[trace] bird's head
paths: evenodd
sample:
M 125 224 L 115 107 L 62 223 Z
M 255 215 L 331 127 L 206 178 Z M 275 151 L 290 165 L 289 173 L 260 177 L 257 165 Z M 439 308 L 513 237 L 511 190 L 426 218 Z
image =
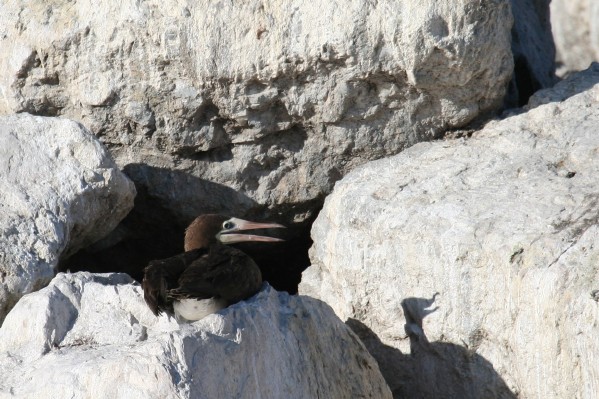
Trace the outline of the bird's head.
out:
M 241 231 L 258 229 L 273 228 L 284 228 L 285 226 L 275 223 L 260 223 L 248 221 L 242 219 L 216 214 L 205 214 L 196 218 L 189 226 L 186 230 L 185 237 L 185 251 L 206 247 L 217 242 L 228 244 L 240 242 L 279 242 L 284 240 L 278 238 L 240 233 Z

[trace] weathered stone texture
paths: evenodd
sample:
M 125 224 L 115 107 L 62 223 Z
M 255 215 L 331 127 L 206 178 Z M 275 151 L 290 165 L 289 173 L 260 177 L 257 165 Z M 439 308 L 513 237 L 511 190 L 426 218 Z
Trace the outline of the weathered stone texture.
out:
M 59 259 L 101 238 L 110 232 L 132 208 L 135 191 L 133 184 L 117 167 L 106 150 L 91 133 L 77 123 L 66 119 L 38 117 L 25 114 L 0 117 L 0 324 L 8 311 L 23 294 L 37 290 L 47 284 L 54 275 Z
M 378 360 L 393 391 L 411 397 L 492 397 L 595 398 L 598 391 L 599 325 L 599 186 L 596 179 L 599 174 L 599 80 L 593 69 L 580 76 L 577 85 L 585 90 L 560 102 L 548 102 L 520 115 L 491 123 L 470 138 L 417 144 L 397 156 L 370 163 L 353 171 L 337 184 L 311 231 L 315 243 L 311 251 L 312 266 L 304 273 L 299 292 L 318 297 L 331 305 L 340 318 L 358 325 Z M 442 370 L 434 384 L 430 384 L 436 370 Z
M 0 91 L 0 113 L 27 111 L 47 115 L 65 115 L 85 123 L 109 147 L 119 165 L 141 186 L 184 221 L 210 210 L 242 213 L 258 207 L 270 207 L 299 223 L 309 218 L 315 207 L 292 206 L 323 198 L 339 178 L 358 164 L 397 152 L 418 141 L 429 140 L 449 128 L 462 126 L 500 105 L 513 69 L 510 41 L 512 18 L 508 0 L 445 2 L 430 0 L 415 2 L 260 1 L 182 2 L 176 0 L 126 1 L 119 4 L 61 0 L 39 3 L 17 0 L 0 6 Z M 230 199 L 212 195 L 215 183 L 238 191 Z M 195 184 L 181 183 L 192 178 Z
M 557 72 L 561 75 L 574 71 L 579 71 L 587 68 L 592 61 L 599 61 L 599 2 L 592 0 L 551 0 L 551 22 L 557 53 L 557 60 L 560 66 Z
M 0 331 L 0 395 L 21 398 L 207 398 L 373 398 L 390 398 L 391 394 L 374 360 L 351 330 L 336 317 L 330 307 L 316 299 L 279 293 L 266 285 L 257 295 L 192 324 L 179 325 L 167 316 L 155 317 L 144 303 L 141 287 L 124 274 L 102 274 L 58 274 L 47 288 L 24 297 L 8 316 Z

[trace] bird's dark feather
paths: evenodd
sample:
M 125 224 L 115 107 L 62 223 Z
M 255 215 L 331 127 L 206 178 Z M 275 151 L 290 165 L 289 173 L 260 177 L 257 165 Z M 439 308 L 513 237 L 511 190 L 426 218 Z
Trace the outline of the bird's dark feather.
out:
M 252 259 L 240 250 L 220 244 L 211 244 L 208 249 L 193 250 L 171 258 L 151 262 L 146 268 L 143 286 L 145 299 L 152 311 L 157 315 L 164 311 L 172 313 L 172 301 L 185 298 L 204 299 L 215 297 L 224 299 L 230 304 L 249 297 L 257 292 L 261 286 L 262 278 L 258 267 Z
M 168 297 L 168 291 L 177 286 L 179 277 L 193 262 L 207 253 L 207 249 L 203 248 L 190 251 L 165 259 L 151 261 L 144 271 L 144 278 L 142 282 L 142 286 L 144 293 L 144 299 L 154 314 L 158 316 L 164 311 L 172 313 L 172 303 Z
M 253 260 L 240 250 L 220 244 L 211 245 L 208 254 L 194 261 L 181 275 L 179 279 L 179 288 L 170 293 L 180 297 L 202 299 L 213 297 L 218 297 L 233 303 L 253 295 L 260 287 L 262 280 L 260 270 Z

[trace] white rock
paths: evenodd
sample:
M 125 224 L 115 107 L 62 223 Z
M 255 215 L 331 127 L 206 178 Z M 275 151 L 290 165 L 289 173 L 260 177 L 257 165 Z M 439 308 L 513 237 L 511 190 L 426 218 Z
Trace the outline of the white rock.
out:
M 509 0 L 442 2 L 436 0 L 357 2 L 323 0 L 314 2 L 296 0 L 264 3 L 260 0 L 215 3 L 211 1 L 187 2 L 172 0 L 127 1 L 122 4 L 84 0 L 44 3 L 16 0 L 0 6 L 0 89 L 0 113 L 25 111 L 37 114 L 63 115 L 80 121 L 101 137 L 126 173 L 184 222 L 208 210 L 240 213 L 265 205 L 286 213 L 289 220 L 306 221 L 312 214 L 294 204 L 310 203 L 330 191 L 335 181 L 358 164 L 398 152 L 415 142 L 431 139 L 447 129 L 460 126 L 500 106 L 513 70 L 510 36 L 512 20 Z M 236 193 L 213 194 L 222 187 L 235 189 Z
M 562 102 L 551 102 L 514 117 L 491 123 L 468 138 L 416 145 L 397 156 L 370 163 L 352 172 L 337 184 L 313 226 L 312 266 L 304 273 L 299 292 L 317 297 L 329 303 L 342 320 L 357 319 L 373 343 L 372 349 L 392 390 L 410 397 L 457 397 L 596 398 L 599 391 L 599 199 L 599 82 L 596 72 L 588 71 L 585 91 Z M 452 345 L 452 349 L 438 350 L 441 345 Z
M 558 71 L 561 76 L 572 71 L 579 71 L 587 68 L 592 61 L 599 61 L 599 3 L 595 0 L 551 0 L 551 22 L 557 53 L 557 59 L 561 66 Z
M 0 394 L 21 398 L 267 398 L 390 398 L 391 394 L 374 360 L 351 330 L 342 323 L 327 305 L 315 299 L 276 292 L 267 285 L 255 296 L 192 324 L 179 325 L 167 316 L 155 317 L 144 303 L 141 287 L 124 274 L 93 275 L 88 273 L 66 274 L 59 273 L 48 287 L 23 297 L 7 317 L 0 331 Z
M 131 181 L 119 171 L 106 150 L 95 137 L 79 124 L 65 119 L 38 117 L 25 114 L 0 117 L 0 324 L 8 311 L 22 295 L 40 288 L 47 284 L 54 275 L 54 269 L 60 258 L 101 238 L 112 230 L 133 206 L 135 189 Z

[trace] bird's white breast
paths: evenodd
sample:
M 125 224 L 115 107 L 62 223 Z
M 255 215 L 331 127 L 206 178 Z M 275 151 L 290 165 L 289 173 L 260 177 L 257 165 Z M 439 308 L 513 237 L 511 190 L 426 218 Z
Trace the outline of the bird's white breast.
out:
M 226 307 L 227 305 L 224 300 L 215 298 L 211 298 L 207 299 L 203 299 L 199 300 L 195 299 L 183 299 L 179 301 L 175 301 L 173 304 L 173 308 L 176 316 L 181 317 L 189 321 L 196 321 L 201 319 Z

